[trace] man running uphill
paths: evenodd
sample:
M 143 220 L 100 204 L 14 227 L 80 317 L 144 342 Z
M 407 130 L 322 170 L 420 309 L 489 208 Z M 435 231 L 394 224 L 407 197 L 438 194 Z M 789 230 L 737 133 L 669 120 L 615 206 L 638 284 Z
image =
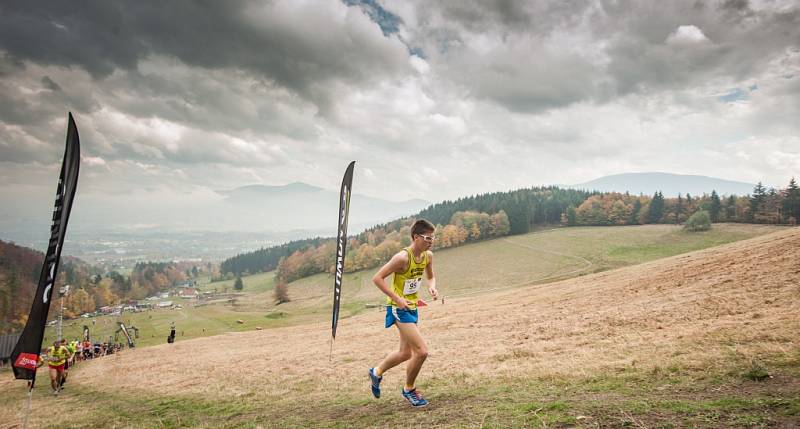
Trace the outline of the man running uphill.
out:
M 418 292 L 422 282 L 422 274 L 425 273 L 428 280 L 428 290 L 434 300 L 439 298 L 432 263 L 433 255 L 430 249 L 434 240 L 434 226 L 426 220 L 417 220 L 411 228 L 412 244 L 393 256 L 373 277 L 373 282 L 387 297 L 387 310 L 385 322 L 386 329 L 396 324 L 400 337 L 399 350 L 391 353 L 377 366 L 369 370 L 372 392 L 376 398 L 380 397 L 380 384 L 385 372 L 405 361 L 409 361 L 406 368 L 406 379 L 402 394 L 414 407 L 425 407 L 428 403 L 415 388 L 415 381 L 428 354 L 427 346 L 418 329 Z M 393 273 L 391 286 L 384 280 Z
M 68 349 L 64 346 L 62 346 L 60 341 L 56 340 L 53 345 L 46 350 L 47 359 L 47 363 L 49 367 L 49 372 L 53 394 L 58 395 L 64 371 L 65 364 L 70 354 Z

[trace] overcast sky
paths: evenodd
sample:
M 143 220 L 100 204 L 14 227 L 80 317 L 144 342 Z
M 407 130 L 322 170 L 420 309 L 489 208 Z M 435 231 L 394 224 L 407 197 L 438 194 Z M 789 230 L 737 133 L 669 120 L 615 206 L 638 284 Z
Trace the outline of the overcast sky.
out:
M 218 197 L 214 191 L 253 184 L 279 185 L 298 181 L 337 190 L 348 161 L 357 160 L 353 191 L 394 201 L 417 198 L 433 201 L 485 192 L 548 184 L 573 184 L 615 173 L 653 171 L 705 175 L 783 187 L 800 169 L 800 8 L 797 1 L 491 1 L 370 0 L 366 1 L 42 1 L 0 2 L 0 202 L 25 208 L 26 201 L 50 208 L 64 147 L 67 111 L 73 111 L 80 132 L 83 154 L 78 198 L 97 203 L 186 204 Z

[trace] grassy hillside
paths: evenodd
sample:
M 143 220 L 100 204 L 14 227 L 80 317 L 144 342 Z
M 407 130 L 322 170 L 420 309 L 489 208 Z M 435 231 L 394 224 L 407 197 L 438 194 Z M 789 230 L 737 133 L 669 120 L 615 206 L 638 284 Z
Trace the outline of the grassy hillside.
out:
M 607 271 L 631 253 L 626 250 L 617 257 L 587 249 L 580 263 L 599 272 L 561 281 L 487 293 L 474 297 L 464 281 L 463 294 L 424 310 L 420 325 L 431 350 L 417 385 L 433 403 L 425 410 L 411 410 L 400 397 L 403 366 L 386 373 L 383 398 L 375 400 L 370 394 L 365 370 L 396 346 L 396 332 L 382 328 L 382 314 L 370 312 L 342 320 L 330 361 L 329 325 L 324 321 L 259 331 L 240 332 L 142 348 L 77 366 L 67 390 L 57 399 L 47 395 L 44 382 L 34 392 L 32 423 L 36 427 L 451 427 L 797 427 L 800 423 L 800 319 L 796 318 L 800 302 L 800 229 L 794 228 L 743 241 Z M 26 397 L 23 383 L 0 378 L 0 425 L 17 423 Z M 571 266 L 554 264 L 537 275 L 562 275 Z M 549 231 L 514 243 L 537 247 Z M 447 260 L 468 248 L 441 253 L 443 278 Z M 308 279 L 309 302 L 313 302 L 313 279 Z M 528 262 L 521 260 L 510 269 L 523 270 Z M 609 249 L 621 246 L 608 236 Z M 657 234 L 667 246 L 678 245 Z M 561 247 L 543 249 L 555 255 Z
M 740 224 L 717 224 L 711 231 L 696 233 L 684 232 L 680 226 L 666 225 L 562 228 L 509 237 L 435 252 L 435 266 L 440 293 L 447 299 L 550 282 L 635 264 L 744 239 L 783 229 L 775 226 Z M 198 307 L 196 301 L 170 299 L 184 308 L 177 310 L 157 310 L 141 313 L 125 313 L 121 320 L 140 329 L 140 339 L 136 342 L 140 347 L 164 343 L 173 321 L 177 329 L 177 341 L 229 332 L 263 329 L 330 320 L 333 279 L 331 275 L 320 274 L 290 283 L 291 302 L 276 306 L 273 298 L 274 272 L 243 277 L 244 291 L 234 294 L 233 280 L 202 284 L 200 290 L 228 291 L 224 296 Z M 343 281 L 341 317 L 347 317 L 368 311 L 379 311 L 366 305 L 381 304 L 384 298 L 371 282 L 373 271 L 347 274 Z M 66 338 L 80 337 L 83 325 L 88 324 L 93 336 L 106 339 L 117 330 L 116 317 L 104 316 L 94 319 L 96 324 L 91 325 L 91 319 L 80 319 L 67 322 L 64 332 Z M 46 343 L 55 337 L 55 328 L 47 328 Z

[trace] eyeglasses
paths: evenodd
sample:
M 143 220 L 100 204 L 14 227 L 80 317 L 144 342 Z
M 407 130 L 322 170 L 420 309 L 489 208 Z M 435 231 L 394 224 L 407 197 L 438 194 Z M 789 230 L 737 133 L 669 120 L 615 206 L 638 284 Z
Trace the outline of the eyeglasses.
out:
M 433 242 L 435 238 L 436 237 L 432 235 L 430 236 L 420 234 L 419 236 L 423 238 L 426 242 Z

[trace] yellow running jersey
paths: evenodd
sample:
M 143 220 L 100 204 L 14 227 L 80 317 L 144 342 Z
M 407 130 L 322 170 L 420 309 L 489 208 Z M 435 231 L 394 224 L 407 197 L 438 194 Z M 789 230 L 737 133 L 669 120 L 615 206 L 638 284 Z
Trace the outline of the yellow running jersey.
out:
M 422 284 L 422 277 L 428 262 L 428 251 L 423 252 L 421 262 L 416 262 L 410 248 L 403 249 L 408 253 L 409 265 L 406 271 L 402 273 L 393 273 L 392 288 L 394 292 L 412 303 L 408 306 L 413 310 L 417 308 L 418 295 L 418 291 Z M 387 297 L 386 305 L 398 306 L 391 298 Z
M 47 349 L 46 353 L 48 357 L 48 364 L 52 366 L 58 366 L 63 365 L 66 361 L 67 357 L 69 356 L 69 352 L 67 348 L 63 346 L 59 346 L 56 348 L 51 346 Z

